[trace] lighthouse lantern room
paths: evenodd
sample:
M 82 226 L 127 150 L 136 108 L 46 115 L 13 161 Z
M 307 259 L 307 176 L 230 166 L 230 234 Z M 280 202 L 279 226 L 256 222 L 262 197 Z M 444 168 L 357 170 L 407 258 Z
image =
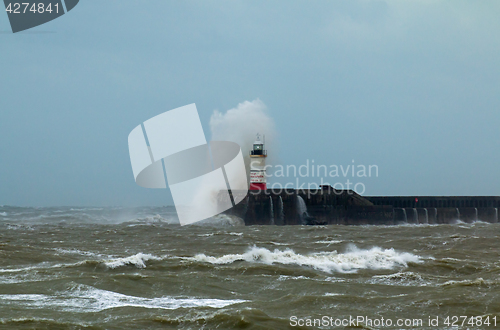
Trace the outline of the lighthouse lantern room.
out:
M 267 152 L 264 148 L 264 141 L 260 141 L 260 135 L 257 133 L 257 137 L 253 145 L 253 148 L 250 152 L 250 190 L 265 190 L 267 189 L 266 185 L 265 160 L 267 156 Z

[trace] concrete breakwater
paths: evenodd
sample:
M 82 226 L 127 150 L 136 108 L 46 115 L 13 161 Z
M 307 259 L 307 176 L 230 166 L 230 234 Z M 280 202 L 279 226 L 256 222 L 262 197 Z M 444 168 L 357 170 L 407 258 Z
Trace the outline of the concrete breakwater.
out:
M 301 190 L 289 189 L 250 191 L 240 203 L 224 213 L 237 216 L 243 219 L 246 225 L 326 225 L 330 224 L 353 225 L 363 225 L 367 224 L 378 225 L 419 224 L 439 224 L 454 223 L 458 220 L 465 222 L 481 221 L 495 223 L 499 221 L 498 209 L 500 208 L 500 197 L 481 197 L 473 196 L 469 197 L 419 196 L 363 197 L 350 190 L 337 190 L 328 186 L 323 186 L 319 189 L 305 189 Z M 233 190 L 232 195 L 242 193 Z

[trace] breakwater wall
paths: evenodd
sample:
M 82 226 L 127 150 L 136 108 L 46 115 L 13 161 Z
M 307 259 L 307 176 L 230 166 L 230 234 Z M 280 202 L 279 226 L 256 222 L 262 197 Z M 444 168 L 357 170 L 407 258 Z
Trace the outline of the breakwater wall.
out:
M 422 196 L 413 197 L 405 196 L 378 197 L 378 196 L 363 197 L 350 190 L 336 190 L 331 187 L 323 187 L 319 189 L 289 189 L 250 191 L 240 203 L 224 213 L 235 215 L 243 219 L 246 225 L 328 225 L 332 224 L 349 225 L 395 225 L 407 223 L 412 224 L 438 224 L 455 223 L 459 220 L 465 222 L 483 221 L 493 223 L 499 222 L 500 197 L 487 196 L 483 197 L 471 196 L 446 197 Z M 232 195 L 243 192 L 233 191 Z

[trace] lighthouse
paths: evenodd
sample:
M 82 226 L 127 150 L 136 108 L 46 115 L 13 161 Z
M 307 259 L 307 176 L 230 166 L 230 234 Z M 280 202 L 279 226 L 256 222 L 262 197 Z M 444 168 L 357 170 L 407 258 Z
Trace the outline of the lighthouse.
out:
M 264 148 L 264 142 L 260 140 L 260 136 L 258 133 L 252 149 L 250 152 L 250 190 L 265 190 L 267 189 L 266 185 L 265 160 L 267 156 L 267 152 Z

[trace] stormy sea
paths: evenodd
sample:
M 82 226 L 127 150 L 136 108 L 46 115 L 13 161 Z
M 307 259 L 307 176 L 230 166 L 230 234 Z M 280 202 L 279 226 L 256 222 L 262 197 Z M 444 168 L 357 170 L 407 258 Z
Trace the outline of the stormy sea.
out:
M 308 329 L 312 328 L 407 329 L 500 329 L 500 225 L 481 222 L 439 225 L 360 226 L 243 226 L 240 219 L 222 215 L 203 223 L 180 227 L 172 207 L 116 208 L 31 208 L 3 206 L 0 210 L 0 329 Z M 366 323 L 353 324 L 351 319 L 363 317 Z

